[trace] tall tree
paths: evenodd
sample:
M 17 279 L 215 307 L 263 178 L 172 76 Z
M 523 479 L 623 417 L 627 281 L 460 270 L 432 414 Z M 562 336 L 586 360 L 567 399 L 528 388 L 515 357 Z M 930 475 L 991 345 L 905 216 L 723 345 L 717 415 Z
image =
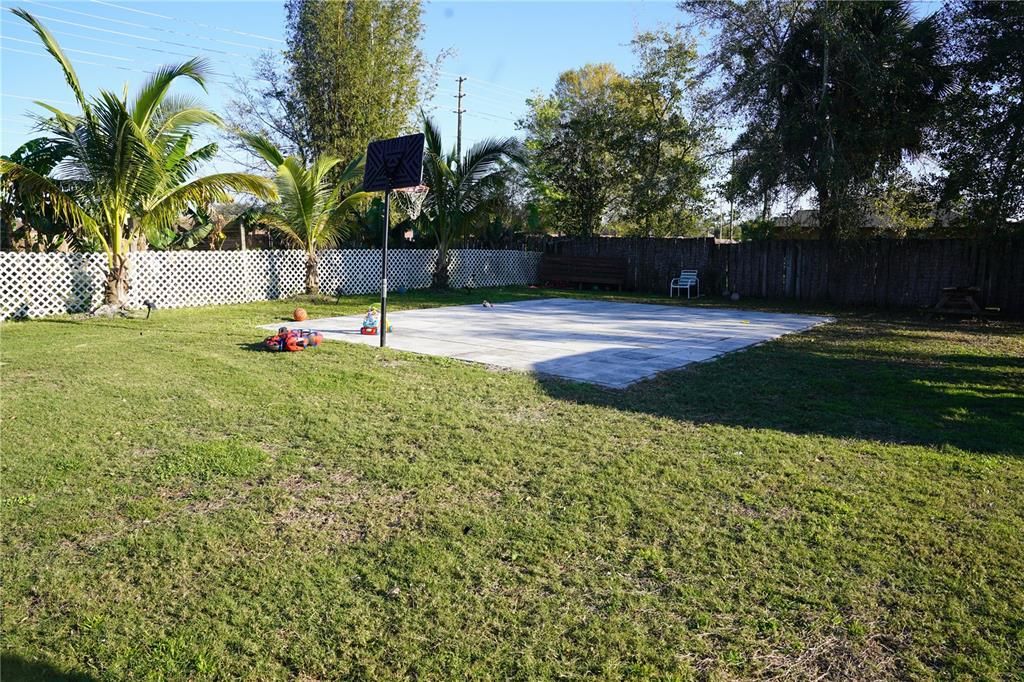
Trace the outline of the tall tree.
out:
M 451 51 L 443 49 L 429 62 L 416 44 L 423 35 L 421 0 L 287 0 L 285 4 L 289 48 L 280 52 L 265 51 L 252 61 L 253 78 L 241 80 L 233 87 L 234 96 L 227 106 L 230 128 L 267 137 L 285 154 L 297 156 L 305 164 L 324 153 L 347 159 L 364 152 L 368 141 L 395 135 L 418 127 L 415 115 L 421 102 L 429 101 L 436 87 L 440 67 Z M 234 134 L 227 141 L 247 153 L 249 148 Z
M 288 34 L 287 58 L 291 76 L 305 116 L 310 145 L 316 155 L 327 154 L 346 159 L 362 154 L 371 140 L 395 136 L 412 125 L 420 101 L 421 77 L 428 66 L 417 44 L 423 32 L 422 9 L 419 0 L 288 0 L 286 7 Z
M 536 199 L 547 209 L 560 232 L 578 235 L 595 234 L 616 197 L 621 179 L 615 164 L 613 140 L 616 133 L 615 121 L 620 94 L 617 88 L 624 78 L 611 64 L 590 64 L 561 74 L 550 96 L 541 96 L 528 100 L 529 112 L 518 124 L 526 133 L 525 145 L 529 170 L 528 174 Z
M 294 155 L 286 157 L 267 139 L 257 135 L 243 134 L 245 141 L 274 171 L 279 203 L 268 207 L 260 216 L 262 222 L 278 231 L 295 246 L 306 252 L 306 294 L 319 296 L 318 251 L 336 245 L 345 235 L 347 212 L 354 204 L 367 198 L 367 194 L 356 190 L 363 168 L 363 156 L 359 155 L 344 167 L 335 179 L 332 172 L 341 163 L 340 159 L 327 155 L 320 156 L 307 165 Z
M 705 200 L 704 180 L 710 171 L 703 153 L 714 132 L 709 124 L 695 116 L 699 102 L 696 68 L 697 56 L 694 43 L 681 33 L 659 30 L 637 34 L 632 43 L 638 63 L 636 71 L 616 84 L 618 95 L 613 121 L 616 132 L 613 138 L 614 167 L 620 175 L 620 220 L 631 226 L 631 231 L 648 236 L 678 235 L 694 229 Z
M 267 179 L 243 173 L 224 173 L 195 177 L 199 165 L 216 154 L 216 144 L 191 150 L 192 130 L 203 124 L 220 124 L 220 119 L 189 97 L 168 95 L 173 83 L 182 77 L 203 85 L 206 64 L 197 58 L 179 65 L 162 67 L 150 77 L 133 99 L 105 90 L 90 99 L 83 93 L 78 76 L 54 37 L 35 17 L 19 8 L 11 11 L 28 23 L 60 66 L 81 113 L 72 114 L 42 103 L 53 117 L 40 121 L 61 161 L 48 177 L 22 164 L 0 159 L 0 173 L 17 185 L 24 200 L 46 201 L 52 216 L 66 222 L 98 242 L 108 259 L 104 301 L 121 307 L 127 303 L 129 250 L 140 234 L 172 225 L 187 207 L 229 199 L 229 191 L 244 191 L 266 199 L 275 196 L 275 188 Z
M 1013 2 L 982 2 L 962 0 L 945 8 L 943 18 L 948 27 L 947 58 L 955 71 L 954 85 L 944 103 L 944 109 L 936 137 L 937 155 L 946 175 L 942 185 L 941 204 L 963 214 L 969 228 L 980 234 L 996 234 L 1007 229 L 1007 221 L 1024 221 L 1024 4 Z
M 500 140 L 490 138 L 479 141 L 458 158 L 455 149 L 445 150 L 440 131 L 435 122 L 425 116 L 424 129 L 426 146 L 423 171 L 424 182 L 430 190 L 424 201 L 420 220 L 436 245 L 438 253 L 433 280 L 433 286 L 444 288 L 449 284 L 450 249 L 453 242 L 463 236 L 500 186 L 508 163 L 521 161 L 520 143 L 513 137 Z
M 843 228 L 855 227 L 863 217 L 863 197 L 871 179 L 897 171 L 906 156 L 924 151 L 924 132 L 934 121 L 949 77 L 940 63 L 941 27 L 935 15 L 915 21 L 906 0 L 849 3 L 778 0 L 715 3 L 699 1 L 679 3 L 702 23 L 718 28 L 709 62 L 721 73 L 721 98 L 748 124 L 738 139 L 739 163 L 763 190 L 779 183 L 797 193 L 813 189 L 818 206 L 821 235 L 825 238 L 841 237 Z

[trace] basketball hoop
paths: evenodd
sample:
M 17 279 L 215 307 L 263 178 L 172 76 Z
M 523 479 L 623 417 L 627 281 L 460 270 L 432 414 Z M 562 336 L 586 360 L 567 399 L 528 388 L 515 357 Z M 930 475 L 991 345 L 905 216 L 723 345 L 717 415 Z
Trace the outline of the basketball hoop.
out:
M 429 193 L 429 187 L 425 185 L 419 185 L 413 187 L 403 188 L 394 190 L 401 206 L 402 210 L 410 220 L 415 220 L 421 215 L 424 202 L 426 197 Z
M 390 225 L 390 205 L 392 192 L 413 189 L 412 193 L 402 193 L 403 201 L 408 198 L 418 217 L 426 192 L 416 192 L 422 185 L 425 136 L 421 133 L 371 142 L 367 148 L 363 182 L 363 191 L 384 191 L 384 212 L 382 229 L 381 276 L 380 346 L 385 348 L 388 325 L 387 318 L 388 268 L 388 232 Z

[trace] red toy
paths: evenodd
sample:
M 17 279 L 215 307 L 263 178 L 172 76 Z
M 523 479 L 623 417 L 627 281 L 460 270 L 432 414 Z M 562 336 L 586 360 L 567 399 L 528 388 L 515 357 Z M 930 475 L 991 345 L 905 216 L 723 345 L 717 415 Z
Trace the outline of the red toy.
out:
M 309 330 L 294 329 L 290 330 L 285 327 L 281 327 L 276 335 L 264 339 L 264 345 L 267 350 L 278 352 L 297 352 L 310 347 L 318 347 L 324 338 L 321 333 Z

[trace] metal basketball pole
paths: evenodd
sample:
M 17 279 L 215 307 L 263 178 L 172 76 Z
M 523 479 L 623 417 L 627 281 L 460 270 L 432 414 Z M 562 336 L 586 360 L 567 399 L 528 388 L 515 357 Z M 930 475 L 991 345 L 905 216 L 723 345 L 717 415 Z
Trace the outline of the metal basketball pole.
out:
M 388 236 L 391 188 L 385 190 L 382 244 L 381 287 L 381 312 L 379 332 L 381 349 L 386 346 L 387 324 L 387 304 L 388 282 Z

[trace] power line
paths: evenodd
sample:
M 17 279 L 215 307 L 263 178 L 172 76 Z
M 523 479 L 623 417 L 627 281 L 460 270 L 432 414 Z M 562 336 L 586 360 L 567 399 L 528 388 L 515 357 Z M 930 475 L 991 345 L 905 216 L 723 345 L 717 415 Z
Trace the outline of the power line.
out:
M 494 88 L 508 91 L 514 94 L 528 97 L 533 95 L 524 91 L 519 90 L 491 81 L 476 77 L 467 77 L 471 82 L 479 84 L 483 87 L 488 88 Z M 439 70 L 438 73 L 442 75 L 457 77 L 457 74 Z
M 75 34 L 60 30 L 53 30 L 54 35 L 67 36 L 135 50 L 142 50 L 155 53 L 190 59 L 197 57 L 206 57 L 213 62 L 220 58 L 200 53 L 186 53 L 116 41 L 105 38 Z M 62 49 L 73 52 L 77 51 L 98 56 L 103 56 L 122 61 L 135 61 L 126 58 L 85 51 L 62 46 Z M 233 75 L 208 70 L 209 74 L 226 78 L 234 78 Z M 246 55 L 225 52 L 218 50 L 212 50 L 221 54 L 234 55 L 246 59 Z M 33 44 L 38 44 L 38 40 L 28 41 L 10 37 L 7 39 Z M 188 48 L 193 47 L 170 41 L 163 41 L 168 44 L 179 45 Z M 28 31 L 32 29 L 26 24 L 22 27 Z M 140 36 L 130 36 L 147 40 L 147 38 Z
M 508 101 L 504 102 L 476 94 L 467 93 L 466 96 L 471 98 L 472 101 L 479 100 L 503 107 L 509 106 Z M 454 91 L 441 89 L 439 87 L 438 91 L 439 93 L 452 95 L 456 94 Z M 522 104 L 518 105 L 522 107 Z
M 502 92 L 486 91 L 485 89 L 483 95 L 473 95 L 488 99 L 498 103 L 505 105 L 513 102 L 517 104 L 522 104 L 526 100 L 523 97 Z M 475 84 L 470 80 L 470 85 Z
M 474 110 L 467 110 L 466 114 L 467 113 L 471 116 L 477 116 L 482 117 L 493 120 L 498 120 L 511 122 L 516 123 L 516 119 L 496 115 L 485 112 L 478 111 Z
M 124 61 L 130 62 L 135 61 L 128 58 L 111 55 L 73 48 L 66 47 L 62 47 L 63 51 L 78 53 Z M 36 41 L 21 39 L 8 36 L 4 40 L 23 43 L 33 45 L 37 45 L 39 41 Z
M 39 0 L 22 0 L 27 3 L 63 12 L 91 18 L 95 18 L 110 22 L 137 28 L 147 28 L 146 25 L 111 18 L 84 12 L 46 3 Z
M 73 26 L 90 30 L 124 36 L 151 42 L 160 42 L 159 39 L 107 29 L 97 27 L 38 14 L 35 14 L 36 18 Z
M 134 8 L 126 7 L 117 4 L 106 2 L 102 0 L 90 0 L 96 4 L 103 5 L 134 13 L 150 16 L 161 19 L 189 23 L 205 29 L 211 29 L 220 31 L 279 43 L 286 44 L 286 41 L 277 38 L 244 32 L 197 22 L 179 17 L 175 17 L 163 15 Z
M 136 59 L 68 47 L 60 46 L 63 51 L 78 53 L 119 61 L 136 62 Z M 120 45 L 135 49 L 188 58 L 202 57 L 202 54 L 192 55 L 142 46 L 136 46 L 113 42 L 112 45 Z M 39 40 L 27 40 L 8 36 L 4 39 L 32 45 L 39 45 Z M 225 78 L 235 78 L 230 74 L 210 70 L 206 72 L 210 75 Z M 75 63 L 115 67 L 117 66 L 77 59 Z M 41 54 L 25 52 L 38 56 L 46 56 Z M 140 71 L 144 73 L 155 73 L 155 71 Z
M 129 67 L 115 64 L 107 64 L 88 60 L 76 59 L 76 63 L 107 68 L 117 69 L 123 71 L 148 75 L 153 75 L 157 73 L 156 71 L 130 68 Z M 0 49 L 41 58 L 51 59 L 53 57 L 47 53 L 34 52 L 17 48 L 10 47 L 6 45 L 0 45 Z M 231 87 L 232 83 L 225 81 L 220 81 L 212 79 L 206 82 L 215 83 Z M 213 75 L 217 75 L 228 78 L 233 77 L 226 74 L 221 74 L 214 72 L 207 72 Z
M 25 1 L 59 11 L 81 15 L 99 19 L 103 21 L 119 23 L 151 31 L 179 35 L 209 43 L 217 43 L 261 51 L 268 48 L 262 46 L 233 42 L 207 36 L 203 36 L 167 28 L 129 22 L 120 22 L 115 19 L 75 11 L 52 5 L 44 5 L 37 0 L 25 0 Z M 172 42 L 166 39 L 149 37 L 88 25 L 48 16 L 36 14 L 35 17 L 91 30 L 134 38 L 150 42 Z M 226 55 L 246 57 L 238 53 L 221 50 L 206 46 L 207 51 L 219 52 Z M 182 43 L 171 43 L 183 47 L 192 47 L 191 45 Z
M 38 101 L 40 99 L 37 97 L 27 97 L 24 95 L 13 95 L 8 92 L 0 92 L 0 97 L 12 97 L 15 99 L 23 99 L 32 102 Z M 55 102 L 58 104 L 76 104 L 76 102 L 72 102 L 62 101 L 58 99 L 52 99 L 51 102 Z

